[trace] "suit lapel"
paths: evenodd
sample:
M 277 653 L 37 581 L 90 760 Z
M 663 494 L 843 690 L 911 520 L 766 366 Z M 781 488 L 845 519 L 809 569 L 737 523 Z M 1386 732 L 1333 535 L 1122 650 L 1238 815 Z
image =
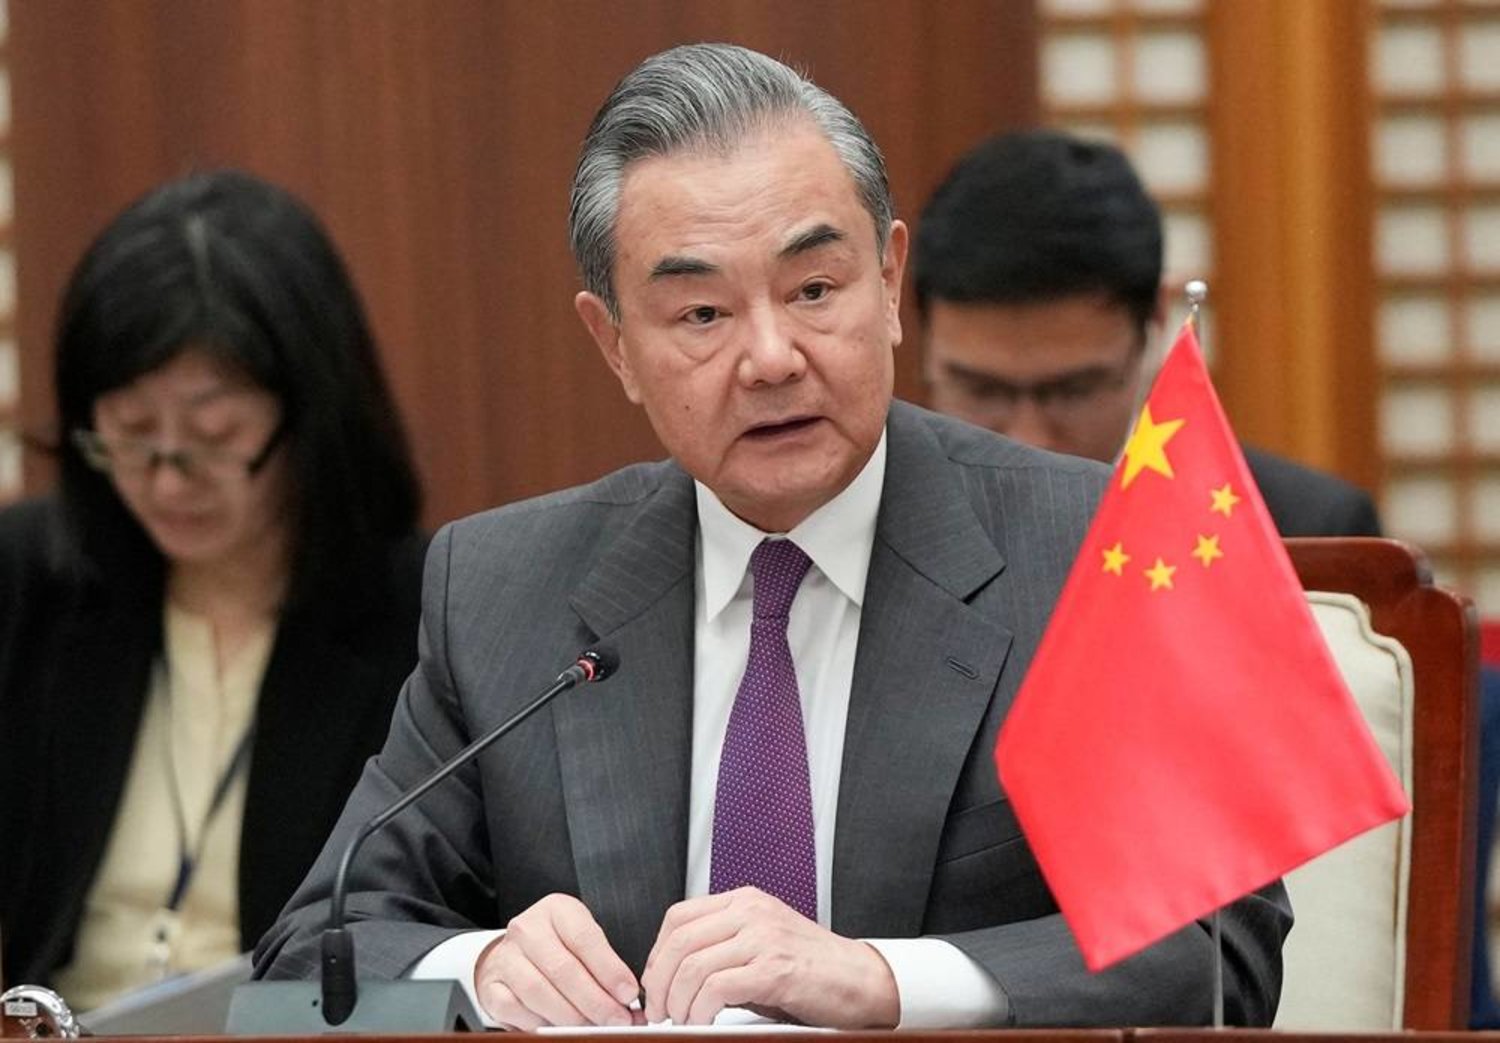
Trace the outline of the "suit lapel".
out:
M 832 927 L 839 934 L 855 937 L 909 937 L 919 934 L 939 842 L 956 784 L 992 697 L 1013 636 L 1007 629 L 969 604 L 970 598 L 1003 570 L 1005 563 L 972 511 L 959 476 L 935 437 L 913 412 L 896 402 L 890 416 L 886 478 L 864 603 L 844 747 L 834 849 Z
M 576 613 L 599 640 L 613 643 L 622 657 L 619 673 L 596 688 L 555 703 L 554 717 L 571 841 L 582 899 L 594 913 L 619 954 L 639 973 L 668 906 L 684 897 L 691 735 L 696 514 L 692 481 L 671 464 L 662 485 L 604 553 L 570 600 Z

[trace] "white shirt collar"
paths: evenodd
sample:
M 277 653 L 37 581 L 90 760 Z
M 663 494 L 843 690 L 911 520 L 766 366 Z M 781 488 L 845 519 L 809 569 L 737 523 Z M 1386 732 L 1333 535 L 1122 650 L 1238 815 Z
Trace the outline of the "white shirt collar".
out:
M 814 564 L 853 604 L 862 605 L 885 474 L 886 436 L 884 431 L 868 462 L 846 488 L 785 535 L 806 552 Z M 698 544 L 700 588 L 706 618 L 712 620 L 730 603 L 744 581 L 752 551 L 768 535 L 729 512 L 709 488 L 694 480 L 699 524 Z

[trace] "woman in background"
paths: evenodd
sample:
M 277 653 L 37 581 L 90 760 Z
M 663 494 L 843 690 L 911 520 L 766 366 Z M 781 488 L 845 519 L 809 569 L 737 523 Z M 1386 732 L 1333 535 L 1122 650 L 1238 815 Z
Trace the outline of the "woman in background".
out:
M 245 174 L 224 171 L 171 182 L 132 205 L 106 228 L 79 262 L 62 301 L 56 337 L 55 382 L 62 440 L 58 494 L 0 511 L 0 932 L 6 981 L 50 984 L 80 1010 L 165 976 L 214 964 L 252 947 L 311 866 L 366 759 L 382 743 L 398 689 L 415 662 L 423 540 L 416 530 L 420 494 L 400 421 L 381 373 L 365 315 L 342 262 L 313 213 L 286 192 Z

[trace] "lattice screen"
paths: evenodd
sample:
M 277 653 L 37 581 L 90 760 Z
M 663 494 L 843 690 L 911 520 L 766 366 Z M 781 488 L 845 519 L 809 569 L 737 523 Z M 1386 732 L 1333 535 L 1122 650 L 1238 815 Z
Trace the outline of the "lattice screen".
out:
M 1500 6 L 1455 0 L 1383 0 L 1371 49 L 1371 87 L 1378 115 L 1373 142 L 1373 175 L 1380 192 L 1375 245 L 1379 288 L 1377 335 L 1382 375 L 1381 438 L 1389 475 L 1383 507 L 1389 529 L 1422 545 L 1434 558 L 1441 581 L 1475 596 L 1482 617 L 1500 618 Z M 1500 965 L 1500 848 L 1491 853 L 1488 920 L 1492 970 Z
M 1212 279 L 1209 135 L 1207 123 L 1208 71 L 1202 0 L 1041 0 L 1041 88 L 1044 122 L 1087 136 L 1112 140 L 1129 154 L 1148 187 L 1162 205 L 1166 229 L 1167 278 L 1177 285 L 1192 278 Z M 1205 347 L 1211 349 L 1212 333 L 1208 328 Z
M 1475 596 L 1483 615 L 1500 617 L 1500 4 L 1487 0 L 1381 0 L 1369 59 L 1373 91 L 1372 164 L 1379 201 L 1374 223 L 1379 287 L 1376 321 L 1381 383 L 1379 448 L 1388 478 L 1380 503 L 1388 532 L 1420 544 L 1431 556 L 1442 582 Z M 1167 268 L 1173 281 L 1200 275 L 1211 279 L 1213 230 L 1207 86 L 1209 68 L 1202 0 L 1042 0 L 1042 77 L 1045 116 L 1050 123 L 1117 141 L 1128 150 L 1167 215 Z
M 1373 170 L 1379 197 L 1375 239 L 1379 293 L 1377 332 L 1382 376 L 1381 441 L 1388 472 L 1383 508 L 1389 530 L 1426 548 L 1443 582 L 1474 595 L 1484 616 L 1500 617 L 1500 6 L 1459 0 L 1382 0 L 1371 52 L 1371 84 L 1378 115 L 1372 138 Z

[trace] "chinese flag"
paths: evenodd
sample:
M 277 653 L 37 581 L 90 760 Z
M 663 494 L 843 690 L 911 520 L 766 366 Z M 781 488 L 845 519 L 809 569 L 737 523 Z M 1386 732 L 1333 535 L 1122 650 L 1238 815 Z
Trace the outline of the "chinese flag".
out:
M 1339 674 L 1209 381 L 1192 329 L 1184 326 L 1141 412 L 996 746 L 998 770 L 1029 842 L 1090 969 L 1098 970 L 1231 902 L 1345 840 L 1404 813 L 1409 804 Z

